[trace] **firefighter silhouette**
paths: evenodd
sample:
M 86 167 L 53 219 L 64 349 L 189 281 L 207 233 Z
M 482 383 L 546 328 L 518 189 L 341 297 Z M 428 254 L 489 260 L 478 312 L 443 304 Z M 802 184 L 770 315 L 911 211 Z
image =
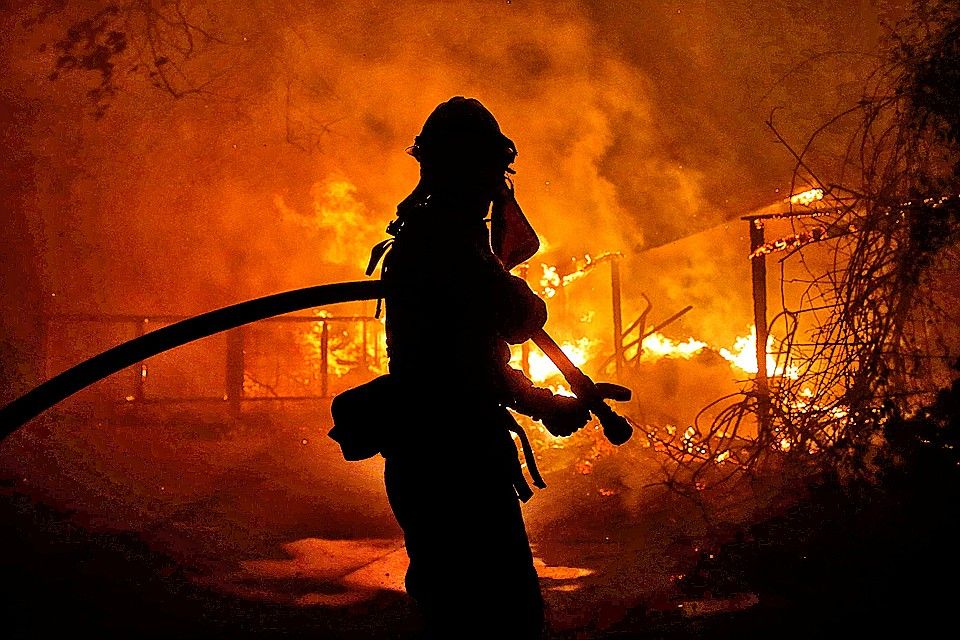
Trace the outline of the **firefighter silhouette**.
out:
M 543 602 L 519 505 L 533 494 L 525 479 L 511 432 L 520 436 L 533 483 L 543 487 L 526 437 L 506 408 L 532 416 L 557 435 L 569 435 L 590 420 L 581 402 L 535 387 L 521 372 L 509 366 L 509 343 L 522 343 L 545 324 L 546 306 L 525 283 L 506 269 L 537 250 L 536 236 L 518 209 L 507 175 L 517 153 L 491 113 L 477 99 L 456 97 L 436 107 L 408 152 L 420 163 L 420 182 L 398 207 L 397 218 L 388 230 L 394 237 L 387 253 L 386 243 L 375 248 L 372 265 L 384 254 L 382 275 L 386 288 L 386 329 L 391 383 L 394 393 L 384 446 L 385 482 L 389 500 L 404 535 L 410 562 L 405 585 L 422 612 L 429 638 L 487 637 L 536 638 L 544 625 Z M 494 240 L 485 222 L 490 213 Z

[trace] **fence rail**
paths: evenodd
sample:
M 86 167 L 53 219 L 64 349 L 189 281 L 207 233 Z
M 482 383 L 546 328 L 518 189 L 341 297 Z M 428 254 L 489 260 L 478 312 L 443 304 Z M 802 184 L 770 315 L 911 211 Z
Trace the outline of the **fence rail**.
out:
M 386 354 L 381 347 L 383 326 L 379 319 L 369 316 L 331 316 L 289 315 L 265 319 L 250 327 L 242 327 L 226 332 L 222 388 L 210 394 L 161 395 L 162 389 L 151 390 L 149 382 L 150 365 L 145 361 L 134 366 L 129 391 L 121 397 L 123 402 L 138 404 L 189 403 L 226 403 L 231 413 L 238 416 L 244 404 L 249 402 L 310 401 L 329 399 L 335 392 L 331 384 L 331 336 L 336 330 L 346 327 L 354 331 L 341 331 L 340 337 L 358 335 L 356 350 L 358 354 L 356 367 L 361 373 L 382 368 Z M 244 388 L 254 379 L 248 354 L 254 329 L 257 325 L 294 329 L 302 336 L 306 327 L 309 333 L 319 334 L 317 353 L 312 354 L 310 366 L 319 377 L 319 393 L 287 393 L 251 394 Z M 66 334 L 67 326 L 90 324 L 99 327 L 90 332 L 94 338 L 103 338 L 105 333 L 116 336 L 118 326 L 127 339 L 144 335 L 153 326 L 169 324 L 183 320 L 190 316 L 169 314 L 138 315 L 124 314 L 56 313 L 45 317 L 44 363 L 45 377 L 51 377 L 55 357 L 64 350 L 52 337 Z M 270 345 L 262 345 L 264 353 L 281 353 L 281 349 L 271 350 Z

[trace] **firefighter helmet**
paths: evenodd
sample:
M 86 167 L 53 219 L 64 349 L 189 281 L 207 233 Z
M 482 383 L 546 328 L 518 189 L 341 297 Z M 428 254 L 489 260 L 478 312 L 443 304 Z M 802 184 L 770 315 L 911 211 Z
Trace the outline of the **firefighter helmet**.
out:
M 416 136 L 414 145 L 408 148 L 408 153 L 418 160 L 424 168 L 454 164 L 493 165 L 509 173 L 515 173 L 509 166 L 515 160 L 517 153 L 515 144 L 503 134 L 493 114 L 477 99 L 456 96 L 436 107 L 425 122 L 420 135 Z

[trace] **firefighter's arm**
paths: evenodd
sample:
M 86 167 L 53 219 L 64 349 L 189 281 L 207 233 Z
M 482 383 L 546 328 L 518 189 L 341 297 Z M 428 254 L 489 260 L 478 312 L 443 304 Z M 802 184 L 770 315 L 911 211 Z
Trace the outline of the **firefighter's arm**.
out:
M 511 408 L 540 422 L 555 436 L 567 436 L 585 426 L 590 419 L 590 411 L 576 398 L 554 394 L 551 390 L 536 387 L 522 372 L 508 366 L 509 352 L 505 350 L 503 370 L 509 395 Z M 530 288 L 526 281 L 511 274 L 497 264 L 493 279 L 494 284 L 493 313 L 498 333 L 507 343 L 519 344 L 531 339 L 533 335 L 542 329 L 547 319 L 546 304 Z
M 586 425 L 590 419 L 590 411 L 576 398 L 555 394 L 548 389 L 537 387 L 520 371 L 505 364 L 504 372 L 510 397 L 509 407 L 540 422 L 555 436 L 568 436 Z
M 503 271 L 496 279 L 492 311 L 498 332 L 505 341 L 511 344 L 520 344 L 530 339 L 539 330 L 543 328 L 547 318 L 546 303 L 534 293 L 523 279 Z

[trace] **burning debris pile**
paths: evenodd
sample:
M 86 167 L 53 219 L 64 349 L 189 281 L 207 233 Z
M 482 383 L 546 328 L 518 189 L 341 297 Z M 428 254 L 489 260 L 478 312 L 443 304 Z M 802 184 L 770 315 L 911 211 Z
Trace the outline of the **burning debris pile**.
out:
M 777 329 L 786 338 L 778 345 L 768 344 L 770 356 L 751 387 L 717 403 L 727 402 L 720 411 L 663 444 L 678 465 L 672 479 L 697 488 L 723 482 L 760 464 L 771 451 L 799 459 L 814 454 L 854 474 L 871 475 L 869 461 L 881 443 L 886 425 L 918 413 L 953 376 L 949 367 L 959 348 L 956 318 L 960 229 L 960 109 L 956 78 L 960 76 L 960 15 L 951 3 L 931 2 L 894 29 L 888 39 L 889 58 L 868 80 L 861 100 L 823 125 L 800 151 L 790 146 L 771 121 L 767 123 L 797 161 L 796 181 L 812 188 L 788 199 L 785 211 L 763 211 L 745 218 L 751 226 L 751 260 L 754 271 L 754 310 L 765 334 Z M 765 260 L 777 258 L 783 310 L 766 323 Z M 851 131 L 847 153 L 836 167 L 829 156 L 814 153 L 819 138 L 843 126 Z M 785 224 L 778 240 L 765 241 L 764 228 L 775 229 Z

